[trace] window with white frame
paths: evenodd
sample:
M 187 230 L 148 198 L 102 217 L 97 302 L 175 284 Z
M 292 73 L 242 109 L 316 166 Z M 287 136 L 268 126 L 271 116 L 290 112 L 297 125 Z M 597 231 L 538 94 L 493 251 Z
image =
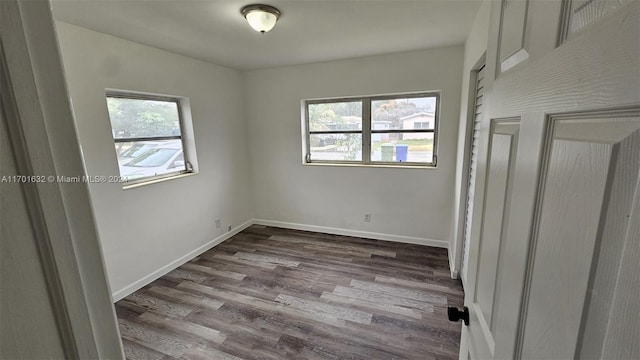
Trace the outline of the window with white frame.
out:
M 304 101 L 305 151 L 304 163 L 354 164 L 369 165 L 436 166 L 437 134 L 439 111 L 439 92 L 402 94 L 349 98 L 308 100 Z
M 106 98 L 120 174 L 122 178 L 126 179 L 126 183 L 138 183 L 187 173 L 192 171 L 185 149 L 182 133 L 183 123 L 179 98 L 116 92 L 108 92 Z

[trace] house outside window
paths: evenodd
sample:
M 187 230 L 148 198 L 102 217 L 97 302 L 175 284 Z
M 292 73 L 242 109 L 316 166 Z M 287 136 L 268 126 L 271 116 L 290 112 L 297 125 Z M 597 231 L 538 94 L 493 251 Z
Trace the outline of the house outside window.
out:
M 422 113 L 424 114 L 419 114 L 413 115 L 409 117 L 408 121 L 407 118 L 403 118 L 404 122 L 405 123 L 404 128 L 410 128 L 412 122 L 413 128 L 414 129 L 427 129 L 431 128 L 430 124 L 432 123 L 429 121 L 411 121 L 410 118 L 417 118 L 415 117 L 421 118 L 423 117 L 430 118 L 431 122 L 433 119 L 433 114 L 432 114 Z
M 401 94 L 349 98 L 304 100 L 304 107 L 305 147 L 304 164 L 343 164 L 366 165 L 418 166 L 435 167 L 437 158 L 437 136 L 440 94 L 436 91 L 427 93 Z

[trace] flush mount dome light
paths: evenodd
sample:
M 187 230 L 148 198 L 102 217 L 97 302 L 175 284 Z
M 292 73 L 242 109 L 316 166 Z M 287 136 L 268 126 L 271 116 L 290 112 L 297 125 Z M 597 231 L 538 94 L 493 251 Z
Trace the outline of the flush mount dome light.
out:
M 241 12 L 252 28 L 257 31 L 263 33 L 270 31 L 275 25 L 281 14 L 277 8 L 268 5 L 256 4 L 252 4 L 242 8 Z

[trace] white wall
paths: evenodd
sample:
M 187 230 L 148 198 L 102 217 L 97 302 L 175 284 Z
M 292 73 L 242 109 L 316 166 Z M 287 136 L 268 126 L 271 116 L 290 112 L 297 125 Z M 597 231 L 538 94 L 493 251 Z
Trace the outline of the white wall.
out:
M 463 50 L 462 46 L 452 47 L 295 66 L 250 71 L 245 74 L 245 104 L 247 116 L 254 199 L 254 214 L 257 219 L 308 226 L 312 229 L 338 231 L 363 231 L 362 235 L 434 244 L 446 247 L 449 240 L 453 198 Z M 438 169 L 375 168 L 302 165 L 301 134 L 301 99 L 364 95 L 431 90 L 442 90 L 438 161 Z M 363 222 L 365 213 L 372 213 L 372 222 Z M 376 236 L 383 234 L 394 236 Z
M 467 174 L 464 167 L 468 165 L 469 142 L 466 138 L 469 121 L 468 107 L 475 97 L 475 88 L 470 87 L 470 75 L 486 51 L 488 37 L 491 0 L 484 0 L 477 13 L 464 46 L 464 61 L 461 88 L 460 111 L 457 144 L 457 153 L 455 175 L 455 181 L 456 187 L 454 192 L 453 211 L 451 227 L 451 235 L 449 245 L 449 259 L 452 275 L 462 276 L 463 283 L 466 279 L 465 275 L 461 270 L 461 262 L 468 257 L 462 254 L 462 244 L 464 221 L 464 214 L 466 207 L 466 189 L 461 188 L 467 185 L 467 177 L 463 179 L 463 175 Z
M 196 60 L 57 21 L 61 48 L 85 163 L 88 175 L 119 175 L 105 98 L 105 88 L 111 88 L 183 96 L 190 99 L 200 174 L 126 190 L 119 184 L 90 184 L 90 190 L 112 291 L 119 297 L 141 286 L 160 270 L 224 234 L 228 225 L 239 226 L 252 218 L 246 131 L 242 102 L 242 77 L 238 71 Z M 221 219 L 223 227 L 217 230 L 213 222 L 217 218 Z

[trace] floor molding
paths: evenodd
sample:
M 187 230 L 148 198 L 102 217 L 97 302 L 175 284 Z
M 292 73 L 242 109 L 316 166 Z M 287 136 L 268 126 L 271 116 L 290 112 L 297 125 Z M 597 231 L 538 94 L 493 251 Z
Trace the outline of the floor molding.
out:
M 451 278 L 454 279 L 459 279 L 460 277 L 459 271 L 457 269 L 455 265 L 455 259 L 452 258 L 452 252 L 449 248 L 448 252 L 448 256 L 450 267 Z
M 443 248 L 448 248 L 448 242 L 443 240 L 438 240 L 425 238 L 411 237 L 406 236 L 389 234 L 347 229 L 320 226 L 286 222 L 275 221 L 262 219 L 254 219 L 253 222 L 255 224 L 299 230 L 310 231 L 338 235 L 351 236 L 396 242 L 429 246 Z
M 212 248 L 230 238 L 253 224 L 254 220 L 250 220 L 240 225 L 197 248 L 182 256 L 168 264 L 121 289 L 112 293 L 112 298 L 114 303 L 122 299 L 138 290 L 148 284 L 181 266 L 195 257 Z
M 250 226 L 254 224 L 299 230 L 318 232 L 337 235 L 351 236 L 396 242 L 423 245 L 444 248 L 448 248 L 448 242 L 443 240 L 439 240 L 380 233 L 312 225 L 268 220 L 262 219 L 252 219 L 219 236 L 211 241 L 195 249 L 162 267 L 121 289 L 113 292 L 112 297 L 114 303 L 133 293 L 148 284 L 170 272 L 197 256 L 223 242 Z

